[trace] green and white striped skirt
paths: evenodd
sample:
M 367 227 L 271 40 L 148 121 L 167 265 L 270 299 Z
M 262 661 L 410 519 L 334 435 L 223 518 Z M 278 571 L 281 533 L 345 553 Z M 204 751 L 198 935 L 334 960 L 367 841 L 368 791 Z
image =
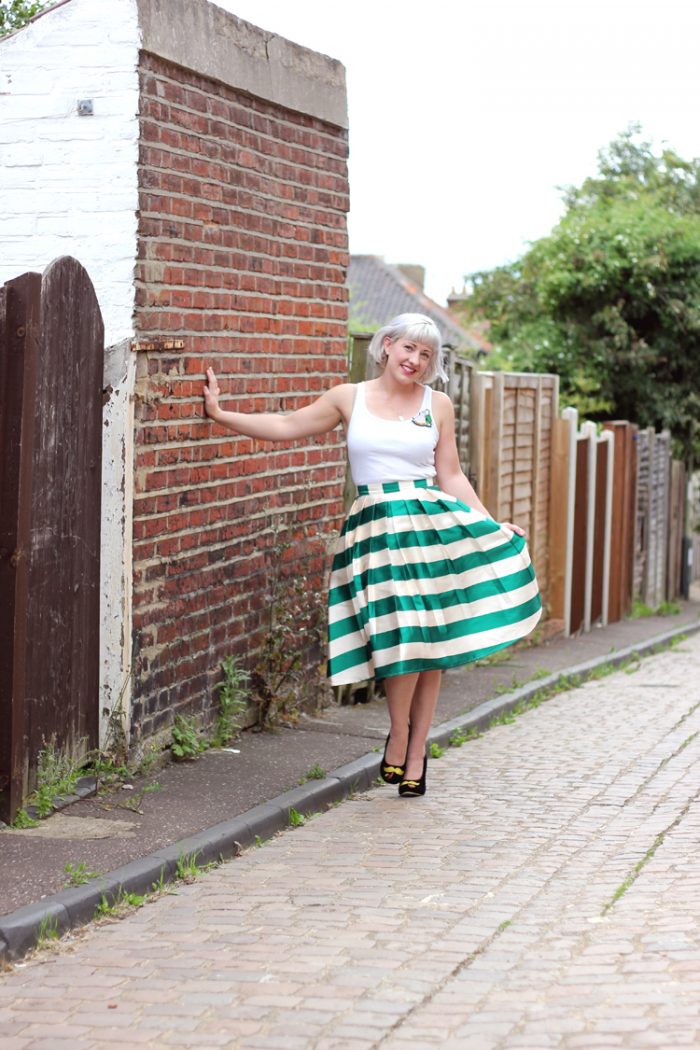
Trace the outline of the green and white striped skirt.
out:
M 532 631 L 542 614 L 539 591 L 524 539 L 426 481 L 404 481 L 360 486 L 334 552 L 329 591 L 329 677 L 333 686 L 431 669 L 445 669 L 482 658 L 522 638 Z

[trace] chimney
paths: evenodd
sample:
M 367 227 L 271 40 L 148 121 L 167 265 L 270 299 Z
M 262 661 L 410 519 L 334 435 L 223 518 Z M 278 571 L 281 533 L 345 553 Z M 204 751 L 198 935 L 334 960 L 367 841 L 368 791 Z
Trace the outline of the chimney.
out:
M 422 291 L 424 290 L 425 276 L 425 267 L 415 264 L 397 264 L 396 268 Z

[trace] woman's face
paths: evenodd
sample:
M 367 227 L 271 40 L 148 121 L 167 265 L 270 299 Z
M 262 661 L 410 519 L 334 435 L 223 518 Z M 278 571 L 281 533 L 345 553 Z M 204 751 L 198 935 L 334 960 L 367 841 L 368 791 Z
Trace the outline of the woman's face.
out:
M 391 370 L 392 374 L 404 382 L 412 383 L 421 381 L 430 363 L 433 352 L 429 346 L 408 338 L 400 337 L 392 342 L 387 337 L 384 342 L 384 349 L 387 356 L 386 368 Z

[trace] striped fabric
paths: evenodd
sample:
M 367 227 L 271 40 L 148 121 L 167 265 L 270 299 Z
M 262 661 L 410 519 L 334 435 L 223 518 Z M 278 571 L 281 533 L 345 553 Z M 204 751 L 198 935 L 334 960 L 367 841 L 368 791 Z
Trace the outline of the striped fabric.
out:
M 542 615 L 539 592 L 524 539 L 473 510 L 427 481 L 403 481 L 361 486 L 339 538 L 332 566 L 329 595 L 329 676 L 333 686 L 431 669 L 444 669 L 479 659 L 528 635 Z

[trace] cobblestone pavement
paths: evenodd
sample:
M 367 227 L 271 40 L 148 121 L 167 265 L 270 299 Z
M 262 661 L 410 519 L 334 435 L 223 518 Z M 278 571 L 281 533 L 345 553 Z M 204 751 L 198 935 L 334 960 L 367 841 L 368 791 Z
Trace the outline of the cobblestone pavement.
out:
M 43 952 L 0 979 L 0 1046 L 5 1050 L 32 1048 L 221 1047 L 339 1050 L 449 1048 L 626 1048 L 700 1046 L 700 635 L 672 650 L 644 660 L 634 673 L 618 672 L 554 699 L 429 764 L 428 793 L 424 799 L 401 799 L 386 785 L 329 811 L 118 921 L 91 929 L 55 954 Z

